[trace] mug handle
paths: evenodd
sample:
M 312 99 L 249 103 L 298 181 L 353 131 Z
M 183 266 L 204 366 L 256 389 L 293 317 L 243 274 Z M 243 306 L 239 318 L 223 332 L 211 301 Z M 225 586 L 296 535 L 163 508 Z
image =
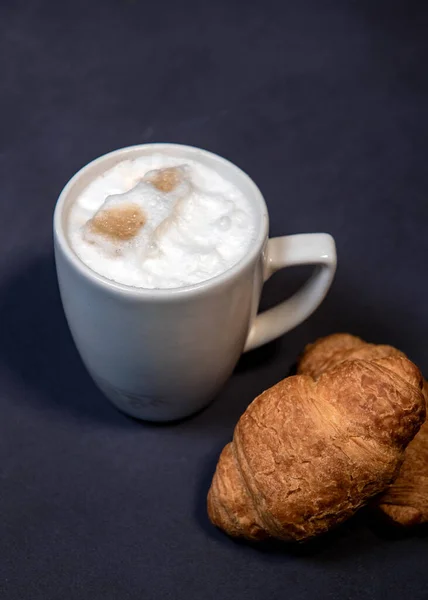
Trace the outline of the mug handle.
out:
M 297 326 L 315 311 L 325 297 L 334 277 L 337 264 L 335 242 L 331 235 L 323 233 L 301 234 L 272 238 L 268 240 L 264 264 L 264 282 L 268 279 L 277 271 L 283 268 L 291 266 L 313 264 L 318 266 L 314 273 L 301 289 L 289 298 L 278 305 L 257 315 L 250 330 L 245 346 L 244 352 L 251 350 L 271 341 Z

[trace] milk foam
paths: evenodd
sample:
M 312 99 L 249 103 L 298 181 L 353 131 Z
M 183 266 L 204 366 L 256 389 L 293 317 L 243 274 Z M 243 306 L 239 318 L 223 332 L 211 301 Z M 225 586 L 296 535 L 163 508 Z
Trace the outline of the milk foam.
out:
M 237 263 L 247 252 L 255 234 L 255 218 L 248 201 L 238 188 L 215 171 L 198 162 L 170 157 L 159 154 L 123 161 L 93 181 L 81 194 L 71 208 L 68 223 L 69 238 L 74 251 L 87 266 L 107 278 L 126 285 L 145 288 L 174 288 L 197 283 L 218 275 Z

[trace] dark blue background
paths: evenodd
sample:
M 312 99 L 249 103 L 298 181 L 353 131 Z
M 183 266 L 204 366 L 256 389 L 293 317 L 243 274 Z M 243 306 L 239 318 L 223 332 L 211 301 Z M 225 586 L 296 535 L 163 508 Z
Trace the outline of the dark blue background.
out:
M 428 598 L 428 538 L 388 535 L 365 513 L 303 552 L 283 547 L 254 547 L 232 541 L 209 526 L 204 500 L 218 453 L 231 436 L 236 420 L 254 396 L 286 375 L 303 345 L 321 335 L 344 329 L 373 341 L 397 344 L 428 373 L 427 325 L 428 199 L 428 5 L 424 2 L 320 0 L 187 2 L 127 0 L 79 1 L 3 1 L 0 6 L 0 547 L 0 597 L 8 600 L 194 598 L 206 600 L 284 598 L 294 600 Z M 225 156 L 247 171 L 262 189 L 270 210 L 272 235 L 326 230 L 336 237 L 340 267 L 330 295 L 315 315 L 283 339 L 244 358 L 219 398 L 204 413 L 174 426 L 148 426 L 122 416 L 103 399 L 83 369 L 66 327 L 56 286 L 52 254 L 51 217 L 57 195 L 70 176 L 89 160 L 118 147 L 152 141 L 170 141 L 200 146 Z M 266 288 L 265 307 L 292 291 L 307 275 L 307 270 L 290 270 L 273 278 Z

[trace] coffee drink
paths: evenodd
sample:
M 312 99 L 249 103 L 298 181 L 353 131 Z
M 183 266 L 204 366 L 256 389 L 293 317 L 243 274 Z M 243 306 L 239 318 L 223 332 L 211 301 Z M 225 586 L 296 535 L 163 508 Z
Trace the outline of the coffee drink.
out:
M 237 187 L 214 170 L 194 160 L 182 160 L 159 153 L 122 161 L 89 184 L 72 205 L 68 221 L 68 234 L 71 245 L 75 252 L 86 265 L 101 275 L 122 284 L 144 288 L 175 288 L 198 283 L 222 273 L 238 262 L 247 252 L 256 233 L 255 217 L 249 202 Z
M 233 371 L 242 351 L 256 348 L 276 338 L 305 320 L 322 301 L 333 279 L 336 262 L 334 240 L 327 234 L 302 234 L 269 239 L 267 207 L 260 191 L 249 177 L 229 161 L 202 149 L 174 144 L 144 144 L 114 151 L 91 162 L 73 176 L 59 196 L 54 216 L 55 257 L 60 293 L 71 332 L 84 362 L 95 382 L 113 404 L 134 417 L 158 421 L 179 419 L 199 410 L 211 401 Z M 257 311 L 264 281 L 281 268 L 302 264 L 318 265 L 317 272 L 291 297 L 259 315 Z

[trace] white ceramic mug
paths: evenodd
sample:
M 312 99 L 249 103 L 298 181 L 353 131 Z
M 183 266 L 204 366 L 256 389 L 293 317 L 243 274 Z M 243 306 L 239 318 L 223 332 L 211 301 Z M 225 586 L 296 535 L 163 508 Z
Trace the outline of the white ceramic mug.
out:
M 56 266 L 63 306 L 75 343 L 88 370 L 99 387 L 118 408 L 137 418 L 156 421 L 167 421 L 184 417 L 202 408 L 211 401 L 231 374 L 242 352 L 255 348 L 283 334 L 305 320 L 319 305 L 330 287 L 336 269 L 336 252 L 333 238 L 325 233 L 295 235 L 268 239 L 268 213 L 262 194 L 252 180 L 238 167 L 221 157 L 197 148 L 171 144 L 148 144 L 121 149 L 102 156 L 81 169 L 66 185 L 57 202 L 54 218 L 54 231 Z M 221 274 L 201 283 L 174 289 L 145 289 L 126 286 L 107 279 L 93 271 L 80 260 L 71 247 L 67 235 L 67 218 L 70 207 L 82 191 L 92 180 L 124 159 L 131 159 L 156 152 L 174 155 L 183 159 L 195 159 L 213 169 L 240 188 L 254 208 L 258 225 L 255 241 L 246 256 L 238 263 Z M 273 308 L 257 315 L 263 283 L 277 270 L 290 265 L 318 264 L 311 279 L 294 295 Z

